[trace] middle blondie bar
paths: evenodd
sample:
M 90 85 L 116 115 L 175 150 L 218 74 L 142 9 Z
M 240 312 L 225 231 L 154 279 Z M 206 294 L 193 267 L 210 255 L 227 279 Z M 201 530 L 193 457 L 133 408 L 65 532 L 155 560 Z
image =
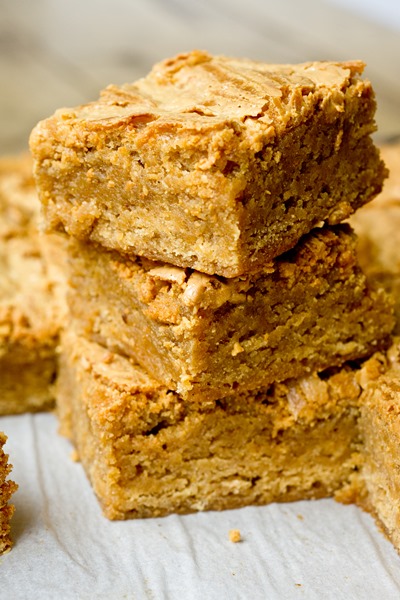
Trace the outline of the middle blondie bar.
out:
M 208 399 L 222 398 L 231 394 L 233 390 L 251 390 L 293 377 L 300 377 L 312 371 L 340 365 L 345 361 L 365 357 L 385 344 L 394 325 L 390 301 L 383 291 L 372 288 L 357 264 L 355 249 L 355 238 L 349 226 L 316 229 L 303 239 L 294 249 L 269 263 L 260 274 L 226 279 L 139 258 L 134 259 L 74 240 L 70 240 L 71 288 L 69 302 L 74 325 L 81 334 L 113 350 L 132 357 L 161 383 L 185 397 Z

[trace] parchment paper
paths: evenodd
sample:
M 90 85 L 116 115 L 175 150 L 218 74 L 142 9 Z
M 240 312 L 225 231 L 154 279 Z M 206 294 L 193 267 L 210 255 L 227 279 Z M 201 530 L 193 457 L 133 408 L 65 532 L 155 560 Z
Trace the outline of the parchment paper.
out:
M 112 523 L 103 517 L 81 465 L 70 460 L 72 448 L 68 441 L 58 435 L 56 417 L 50 413 L 0 418 L 0 427 L 9 437 L 6 449 L 14 466 L 12 476 L 20 487 L 13 500 L 17 508 L 11 525 L 15 544 L 11 552 L 0 558 L 0 598 L 9 600 L 32 599 L 130 599 L 228 600 L 301 599 L 391 600 L 400 598 L 400 557 L 383 535 L 378 531 L 372 518 L 353 506 L 342 506 L 331 500 L 253 507 L 219 513 L 214 512 Z M 229 529 L 239 529 L 244 540 L 235 544 L 229 541 Z

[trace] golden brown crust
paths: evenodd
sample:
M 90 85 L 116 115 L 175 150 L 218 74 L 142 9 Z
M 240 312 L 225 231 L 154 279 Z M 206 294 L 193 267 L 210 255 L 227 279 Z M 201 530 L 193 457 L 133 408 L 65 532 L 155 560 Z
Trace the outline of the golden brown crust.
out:
M 236 59 L 219 56 L 213 57 L 206 52 L 194 51 L 162 62 L 154 66 L 148 76 L 134 83 L 121 86 L 110 85 L 102 93 L 99 101 L 72 112 L 61 109 L 60 113 L 64 119 L 74 117 L 87 121 L 90 128 L 117 127 L 137 119 L 147 123 L 157 119 L 157 126 L 161 128 L 163 122 L 196 125 L 196 116 L 205 116 L 210 120 L 229 122 L 236 121 L 245 123 L 247 119 L 254 119 L 261 124 L 265 135 L 270 136 L 302 122 L 310 116 L 318 103 L 324 101 L 333 114 L 343 110 L 345 89 L 357 82 L 360 92 L 366 84 L 357 81 L 365 66 L 361 61 L 345 62 L 311 62 L 294 65 L 276 65 L 241 59 Z M 255 128 L 248 122 L 249 132 Z

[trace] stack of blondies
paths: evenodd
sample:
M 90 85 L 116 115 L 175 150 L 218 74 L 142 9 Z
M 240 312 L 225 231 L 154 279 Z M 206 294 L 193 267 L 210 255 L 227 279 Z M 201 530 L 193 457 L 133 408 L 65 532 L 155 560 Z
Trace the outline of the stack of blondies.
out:
M 357 430 L 359 387 L 352 365 L 387 346 L 393 325 L 391 302 L 382 290 L 370 285 L 357 262 L 354 233 L 343 221 L 380 191 L 387 172 L 373 143 L 375 102 L 370 83 L 361 77 L 362 62 L 274 65 L 217 57 L 195 51 L 157 64 L 148 76 L 132 84 L 106 88 L 98 101 L 72 110 L 64 108 L 36 126 L 31 138 L 36 180 L 48 231 L 64 231 L 69 237 L 69 306 L 71 322 L 62 338 L 57 400 L 62 429 L 72 440 L 108 518 L 142 517 L 327 496 L 351 497 L 360 463 L 361 441 Z

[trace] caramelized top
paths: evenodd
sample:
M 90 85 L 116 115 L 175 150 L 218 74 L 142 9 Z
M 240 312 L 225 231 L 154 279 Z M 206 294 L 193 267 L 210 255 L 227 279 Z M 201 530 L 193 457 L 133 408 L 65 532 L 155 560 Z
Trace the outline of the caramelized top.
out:
M 359 76 L 363 71 L 364 63 L 360 61 L 338 62 L 311 62 L 294 65 L 277 65 L 220 56 L 212 56 L 205 52 L 193 51 L 158 63 L 147 76 L 133 83 L 120 86 L 110 85 L 102 92 L 99 100 L 71 111 L 63 108 L 56 114 L 63 119 L 83 119 L 91 127 L 115 127 L 130 120 L 133 125 L 161 119 L 193 124 L 204 119 L 222 121 L 235 121 L 252 127 L 255 121 L 271 128 L 271 133 L 303 121 L 313 110 L 317 103 L 324 102 L 324 109 L 342 112 L 346 89 L 353 85 L 358 88 L 369 84 L 360 80 Z

